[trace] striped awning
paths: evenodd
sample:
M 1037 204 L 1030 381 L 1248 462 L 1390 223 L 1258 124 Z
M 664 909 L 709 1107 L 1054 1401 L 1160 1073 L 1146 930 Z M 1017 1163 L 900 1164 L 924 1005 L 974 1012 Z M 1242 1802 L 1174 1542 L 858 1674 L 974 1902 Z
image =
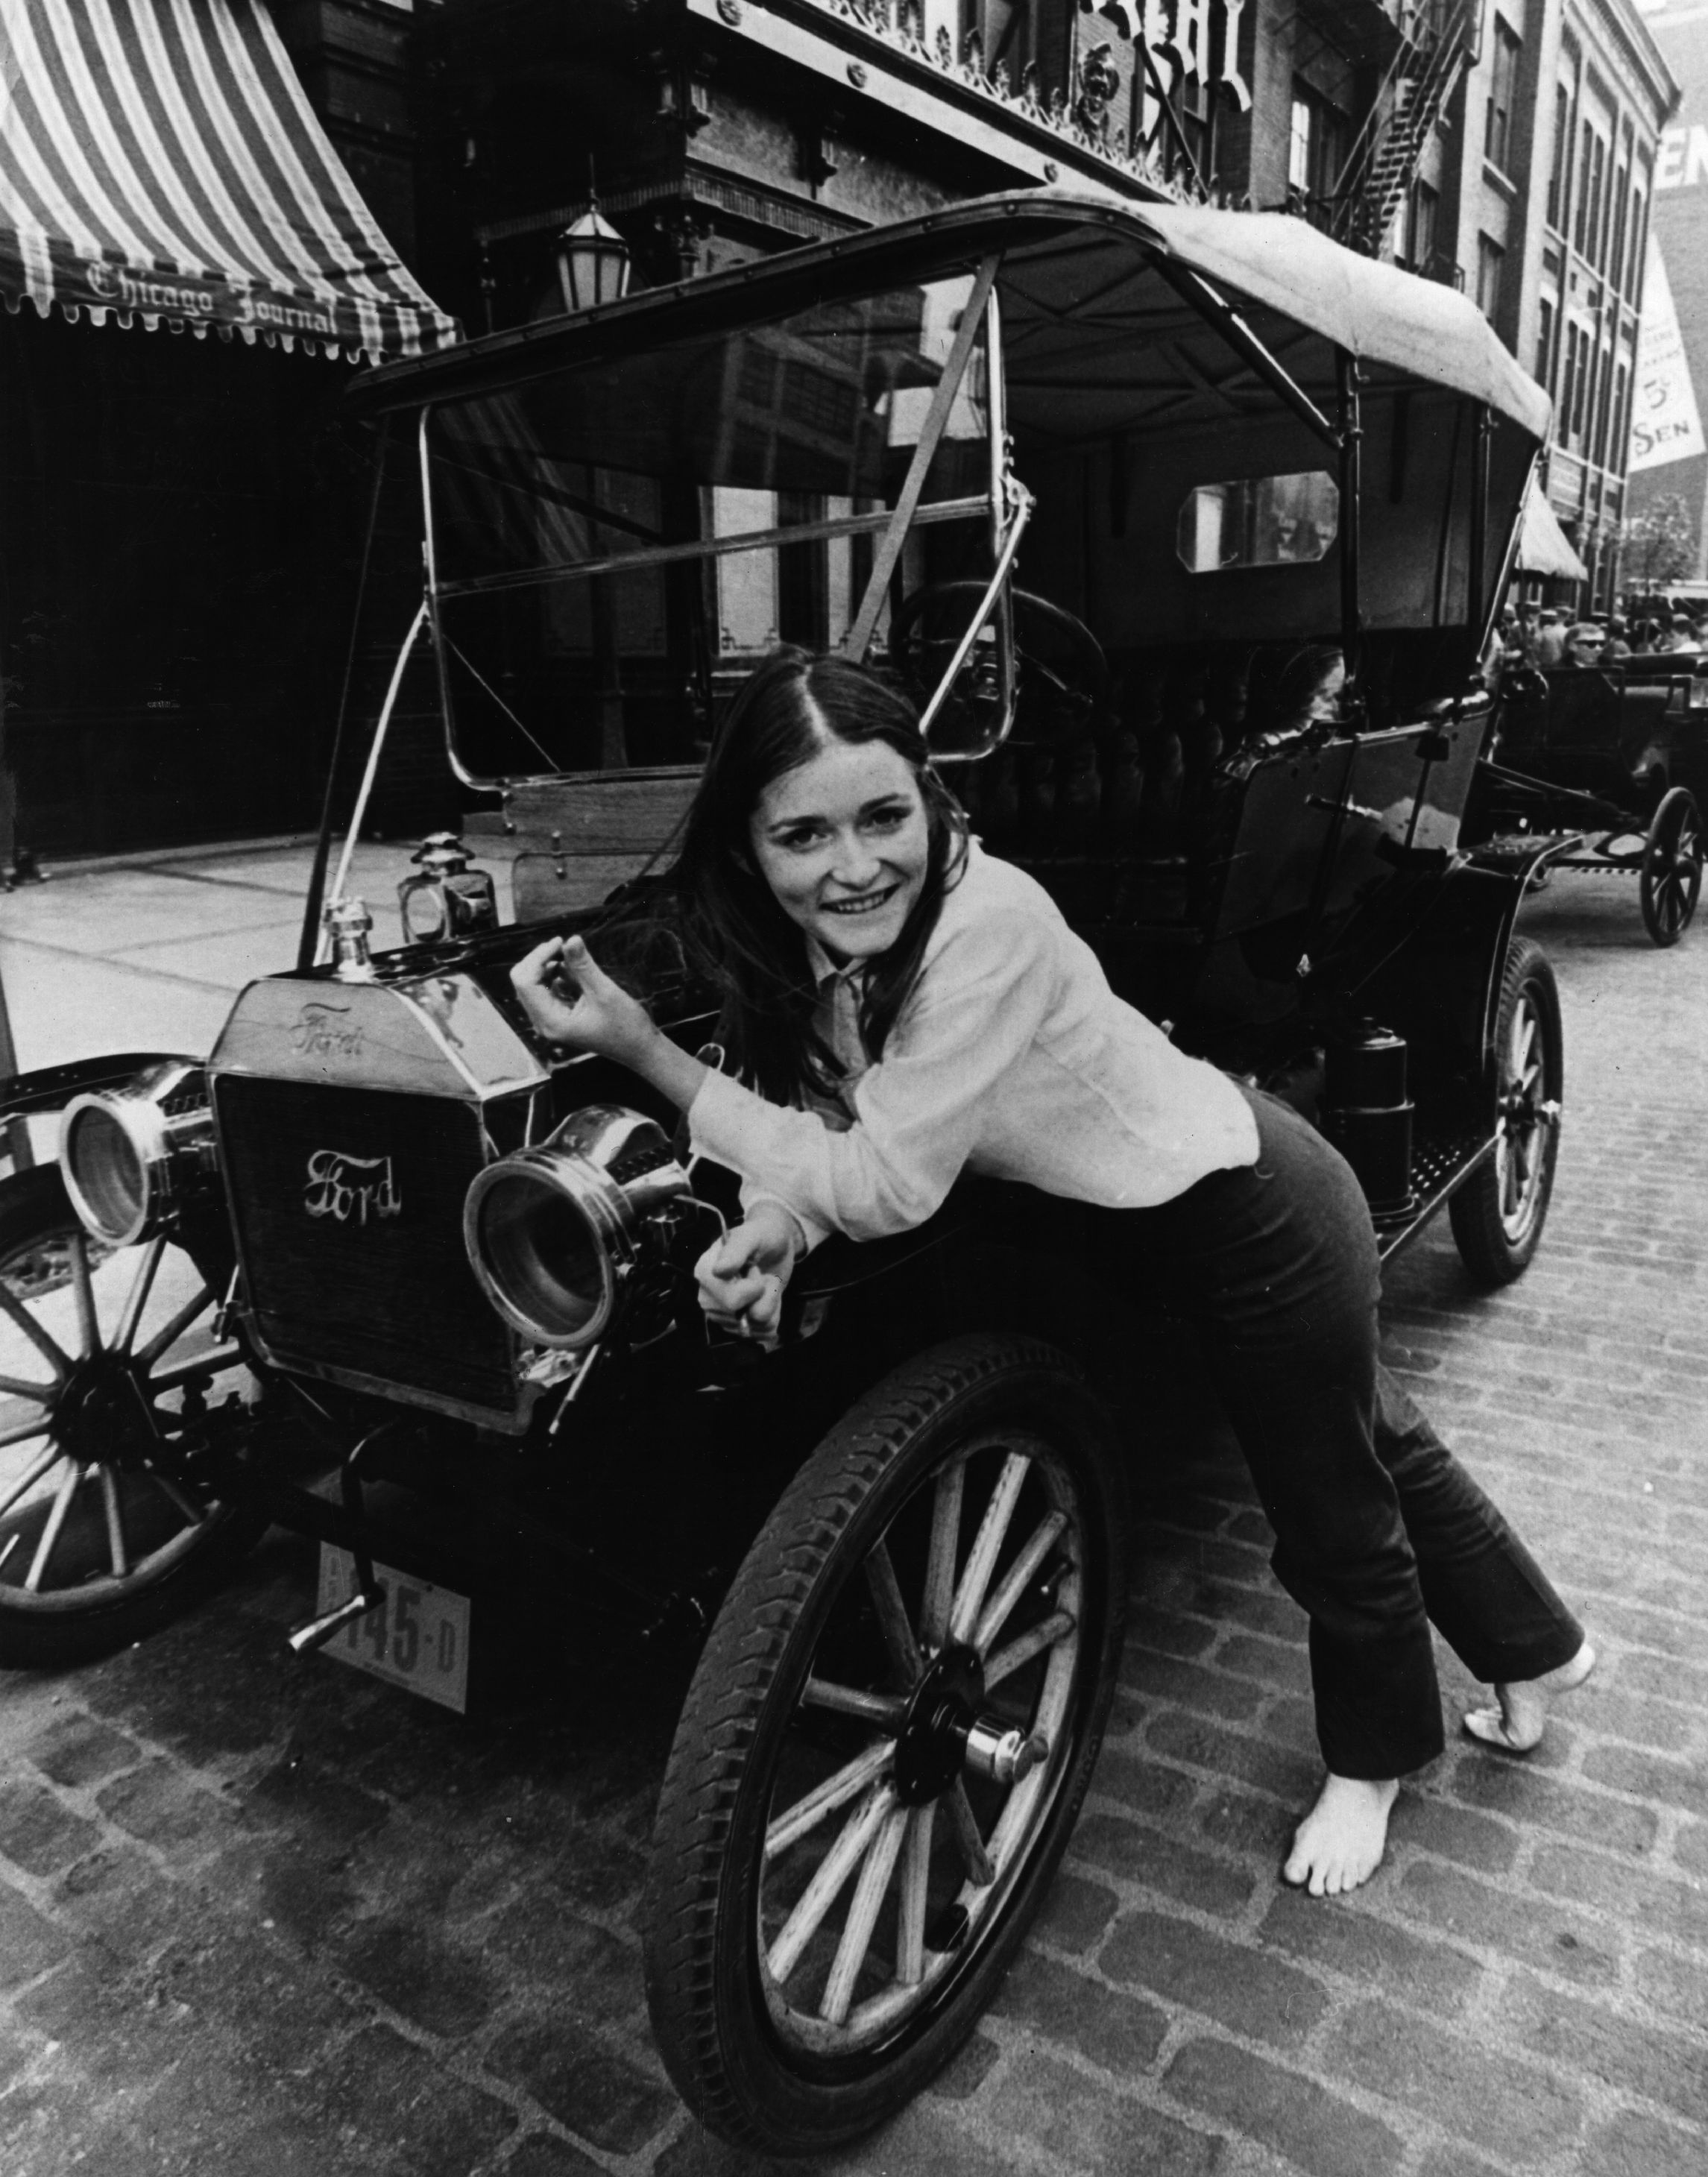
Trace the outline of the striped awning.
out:
M 46 317 L 56 303 L 69 319 L 182 329 L 373 360 L 422 354 L 452 344 L 459 327 L 428 297 L 384 237 L 309 106 L 262 0 L 0 0 L 0 296 L 14 314 L 26 298 Z

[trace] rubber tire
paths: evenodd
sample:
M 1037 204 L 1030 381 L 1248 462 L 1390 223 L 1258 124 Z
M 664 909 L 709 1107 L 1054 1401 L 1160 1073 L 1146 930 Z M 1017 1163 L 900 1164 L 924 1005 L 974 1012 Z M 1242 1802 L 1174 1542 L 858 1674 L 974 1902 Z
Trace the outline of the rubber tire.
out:
M 1692 923 L 1700 898 L 1702 881 L 1703 850 L 1702 819 L 1694 796 L 1686 788 L 1675 787 L 1664 794 L 1657 805 L 1646 837 L 1640 873 L 1640 908 L 1645 930 L 1655 946 L 1664 950 L 1678 942 Z M 1680 841 L 1688 835 L 1694 842 L 1693 873 L 1681 919 L 1673 926 L 1662 920 L 1655 892 L 1656 865 L 1660 849 L 1670 833 L 1673 835 L 1667 848 L 1669 866 Z
M 219 1505 L 213 1512 L 199 1540 L 157 1579 L 125 1596 L 91 1603 L 87 1608 L 51 1612 L 17 1608 L 6 1602 L 6 1583 L 0 1579 L 0 1668 L 61 1669 L 97 1660 L 165 1627 L 229 1578 L 270 1523 L 259 1507 Z M 56 1165 L 41 1166 L 0 1179 L 0 1269 L 22 1252 L 82 1229 Z
M 806 1460 L 753 1546 L 721 1610 L 689 1691 L 660 1795 L 642 1913 L 647 1996 L 658 2048 L 682 2098 L 710 2129 L 732 2144 L 778 2156 L 822 2152 L 858 2136 L 894 2113 L 951 2058 L 974 2028 L 1043 1899 L 1072 1829 L 1101 1743 L 1120 1656 L 1126 1563 L 1126 1498 L 1106 1414 L 1069 1361 L 1033 1339 L 981 1334 L 954 1340 L 903 1366 L 854 1407 Z M 1085 1509 L 1085 1646 L 1072 1753 L 1025 1863 L 990 1929 L 926 2010 L 857 2076 L 832 2082 L 802 2077 L 770 2034 L 750 1939 L 756 1918 L 755 1880 L 771 1767 L 836 1591 L 914 1487 L 967 1432 L 1020 1419 L 1072 1459 Z
M 1495 1159 L 1487 1159 L 1449 1198 L 1450 1226 L 1461 1258 L 1475 1281 L 1491 1290 L 1514 1280 L 1528 1265 L 1540 1244 L 1552 1190 L 1559 1137 L 1558 1122 L 1547 1126 L 1538 1199 L 1520 1236 L 1509 1234 L 1502 1216 L 1499 1176 Z M 1526 937 L 1512 941 L 1503 968 L 1494 1048 L 1503 1055 L 1509 1049 L 1514 1014 L 1527 999 L 1534 1007 L 1541 1032 L 1544 1098 L 1558 1104 L 1563 1098 L 1563 1040 L 1558 985 L 1552 966 L 1542 947 Z M 1503 1095 L 1507 1084 L 1503 1078 L 1497 1093 Z

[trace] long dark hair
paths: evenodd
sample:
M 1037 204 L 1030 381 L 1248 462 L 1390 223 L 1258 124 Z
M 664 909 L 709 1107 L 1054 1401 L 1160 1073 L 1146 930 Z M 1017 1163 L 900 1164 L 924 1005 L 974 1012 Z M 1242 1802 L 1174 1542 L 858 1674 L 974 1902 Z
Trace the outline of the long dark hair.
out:
M 811 759 L 832 739 L 857 745 L 881 741 L 904 758 L 919 783 L 930 839 L 925 884 L 895 944 L 872 963 L 865 984 L 859 1022 L 865 1048 L 876 1062 L 919 975 L 925 947 L 947 891 L 958 881 L 967 852 L 967 823 L 958 804 L 932 767 L 914 710 L 905 696 L 875 673 L 842 657 L 785 647 L 768 656 L 739 690 L 718 728 L 688 821 L 676 869 L 690 945 L 724 997 L 723 1033 L 738 1069 L 773 1101 L 792 1102 L 805 1092 L 835 1093 L 840 1068 L 812 1025 L 816 997 L 802 931 L 780 906 L 752 858 L 750 823 L 762 795 L 774 780 Z

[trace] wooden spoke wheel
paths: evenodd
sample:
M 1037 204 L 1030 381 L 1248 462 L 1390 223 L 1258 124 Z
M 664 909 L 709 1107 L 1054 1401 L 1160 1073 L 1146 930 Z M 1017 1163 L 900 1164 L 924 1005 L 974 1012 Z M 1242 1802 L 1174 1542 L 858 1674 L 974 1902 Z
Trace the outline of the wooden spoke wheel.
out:
M 261 1514 L 221 1503 L 195 1470 L 198 1449 L 251 1426 L 259 1386 L 237 1345 L 213 1333 L 218 1297 L 187 1256 L 164 1239 L 112 1251 L 90 1239 L 72 1208 L 57 1167 L 40 1167 L 0 1182 L 0 1667 L 65 1667 L 107 1652 L 163 1625 L 227 1573 L 265 1525 Z
M 1511 1281 L 1526 1267 L 1539 1245 L 1552 1189 L 1563 1084 L 1563 1045 L 1558 994 L 1553 971 L 1541 947 L 1528 939 L 1514 940 L 1505 962 L 1494 1034 L 1494 1151 L 1451 1198 L 1449 1214 L 1460 1257 L 1480 1283 L 1492 1286 Z
M 1694 795 L 1685 788 L 1673 788 L 1662 797 L 1644 843 L 1640 871 L 1640 904 L 1645 927 L 1656 947 L 1665 948 L 1677 943 L 1689 926 L 1696 909 L 1702 883 L 1704 847 L 1701 816 Z
M 821 2151 L 889 2115 L 953 2053 L 974 2027 L 1048 1885 L 1085 1792 L 1113 1691 L 1124 1568 L 1121 1494 L 1104 1413 L 1067 1361 L 1029 1339 L 981 1336 L 957 1341 L 899 1369 L 824 1439 L 774 1510 L 724 1603 L 690 1688 L 660 1798 L 645 1918 L 647 1988 L 658 2040 L 673 2077 L 695 2111 L 727 2139 L 769 2153 Z

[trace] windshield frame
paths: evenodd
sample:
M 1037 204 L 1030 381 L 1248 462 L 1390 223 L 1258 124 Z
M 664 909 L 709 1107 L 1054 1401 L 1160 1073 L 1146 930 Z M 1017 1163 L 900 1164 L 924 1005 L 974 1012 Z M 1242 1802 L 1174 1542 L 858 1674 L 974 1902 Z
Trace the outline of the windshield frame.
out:
M 434 492 L 433 419 L 445 402 L 426 402 L 417 413 L 417 439 L 428 630 L 436 664 L 446 756 L 454 774 L 465 787 L 490 792 L 545 780 L 610 778 L 610 770 L 569 769 L 486 775 L 470 769 L 459 751 L 449 653 L 455 648 L 444 628 L 441 605 L 455 598 L 539 587 L 551 582 L 716 561 L 737 554 L 866 536 L 876 541 L 872 570 L 841 649 L 856 662 L 864 662 L 870 650 L 884 595 L 904 543 L 917 530 L 984 516 L 993 571 L 980 606 L 945 670 L 921 707 L 921 731 L 928 735 L 982 630 L 996 624 L 996 716 L 972 746 L 935 751 L 940 761 L 977 761 L 1001 745 L 1012 726 L 1018 675 L 1005 585 L 1033 504 L 1012 471 L 1002 392 L 1001 323 L 997 285 L 1002 253 L 991 251 L 976 263 L 967 315 L 933 393 L 931 407 L 892 506 L 739 533 L 458 578 L 442 575 Z M 981 352 L 985 365 L 985 490 L 921 504 L 927 472 L 952 412 Z M 506 705 L 505 710 L 523 736 L 538 747 L 532 734 Z M 947 265 L 936 276 L 953 276 Z

